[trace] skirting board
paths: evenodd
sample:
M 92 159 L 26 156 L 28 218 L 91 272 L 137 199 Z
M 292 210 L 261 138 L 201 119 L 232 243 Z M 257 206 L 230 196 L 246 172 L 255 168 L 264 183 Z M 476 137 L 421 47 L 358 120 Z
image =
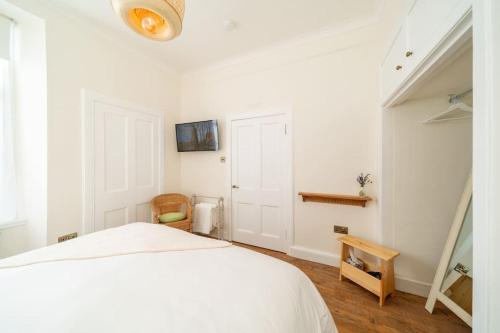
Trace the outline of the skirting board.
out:
M 320 263 L 331 266 L 338 267 L 340 266 L 339 261 L 340 260 L 339 256 L 328 252 L 323 251 L 295 245 L 293 245 L 290 249 L 288 254 L 293 257 L 314 262 Z
M 336 267 L 339 267 L 339 261 L 340 259 L 338 255 L 328 252 L 309 248 L 301 246 L 295 245 L 290 248 L 288 255 L 301 259 Z M 427 297 L 431 288 L 431 284 L 396 275 L 395 279 L 397 290 L 420 296 Z
M 397 290 L 427 298 L 431 288 L 432 284 L 414 280 L 409 278 L 396 275 L 395 278 L 395 285 Z

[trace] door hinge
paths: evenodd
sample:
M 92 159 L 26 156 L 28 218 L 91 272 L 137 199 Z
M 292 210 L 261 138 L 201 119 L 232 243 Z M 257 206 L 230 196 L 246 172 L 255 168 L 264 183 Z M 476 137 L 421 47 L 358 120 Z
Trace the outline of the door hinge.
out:
M 287 135 L 287 124 L 286 123 L 284 128 L 285 130 L 285 135 Z

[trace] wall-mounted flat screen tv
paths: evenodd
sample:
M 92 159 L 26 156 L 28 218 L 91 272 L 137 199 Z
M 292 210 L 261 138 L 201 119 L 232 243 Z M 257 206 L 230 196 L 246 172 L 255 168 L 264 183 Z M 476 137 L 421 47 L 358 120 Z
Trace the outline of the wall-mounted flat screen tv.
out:
M 190 123 L 176 124 L 176 128 L 177 148 L 178 152 L 210 151 L 216 151 L 219 149 L 218 126 L 216 120 L 207 120 L 209 121 L 194 122 Z

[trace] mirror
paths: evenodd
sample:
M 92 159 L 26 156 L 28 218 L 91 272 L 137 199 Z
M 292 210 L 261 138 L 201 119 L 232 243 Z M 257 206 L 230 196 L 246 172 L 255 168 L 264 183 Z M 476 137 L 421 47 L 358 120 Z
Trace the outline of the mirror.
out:
M 460 232 L 452 254 L 450 262 L 447 268 L 441 289 L 441 291 L 455 303 L 472 316 L 472 235 L 472 200 L 470 200 Z
M 472 304 L 473 296 L 472 289 L 473 281 L 472 274 L 473 270 L 472 263 L 473 246 L 472 195 L 472 179 L 469 177 L 463 193 L 440 261 L 426 305 L 426 309 L 432 314 L 436 300 L 440 301 L 470 326 L 472 326 Z

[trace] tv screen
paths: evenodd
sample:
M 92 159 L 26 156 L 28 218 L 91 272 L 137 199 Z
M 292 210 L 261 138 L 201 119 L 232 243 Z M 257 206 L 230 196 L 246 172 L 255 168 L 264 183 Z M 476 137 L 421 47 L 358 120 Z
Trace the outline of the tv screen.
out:
M 210 121 L 205 121 L 189 123 L 176 124 L 176 128 L 177 148 L 178 152 L 208 151 L 217 151 L 219 147 L 217 120 L 208 120 Z

